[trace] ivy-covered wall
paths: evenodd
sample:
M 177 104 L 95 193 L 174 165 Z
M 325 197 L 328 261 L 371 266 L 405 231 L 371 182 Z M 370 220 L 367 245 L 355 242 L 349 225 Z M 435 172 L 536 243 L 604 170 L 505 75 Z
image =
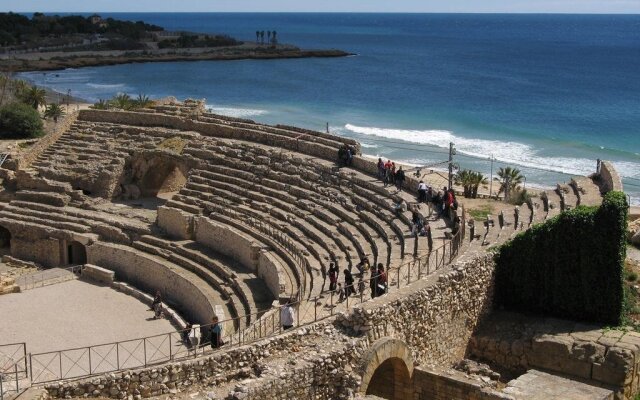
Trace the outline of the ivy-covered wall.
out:
M 626 251 L 626 240 L 625 235 L 628 209 L 625 196 L 622 192 L 609 192 L 600 207 L 578 207 L 524 232 L 500 247 L 496 255 L 496 282 L 495 305 L 510 310 L 606 324 L 618 325 L 623 318 L 624 306 L 623 270 Z

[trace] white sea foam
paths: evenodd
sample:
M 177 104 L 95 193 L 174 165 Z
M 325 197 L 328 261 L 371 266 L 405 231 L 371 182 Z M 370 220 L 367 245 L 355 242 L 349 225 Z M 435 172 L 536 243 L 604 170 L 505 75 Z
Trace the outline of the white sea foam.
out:
M 122 83 L 116 84 L 103 84 L 87 83 L 86 85 L 92 88 L 97 89 L 121 89 L 126 87 L 126 84 Z
M 438 130 L 411 130 L 391 129 L 357 126 L 348 124 L 344 127 L 349 131 L 364 135 L 373 136 L 391 140 L 401 140 L 407 142 L 429 145 L 447 149 L 450 142 L 454 143 L 458 153 L 464 154 L 475 157 L 487 159 L 492 155 L 500 162 L 554 172 L 579 175 L 585 175 L 595 172 L 596 161 L 587 158 L 553 157 L 542 156 L 531 146 L 523 143 L 481 139 L 473 139 L 457 136 L 450 131 Z M 640 164 L 631 162 L 614 162 L 623 177 L 631 177 L 640 171 Z
M 268 114 L 268 111 L 259 109 L 242 108 L 224 107 L 207 105 L 206 107 L 209 111 L 213 113 L 236 118 L 246 118 L 255 116 L 259 116 L 263 115 Z
M 375 144 L 360 143 L 361 147 L 364 148 L 369 148 L 373 149 L 374 148 L 378 148 L 379 146 Z

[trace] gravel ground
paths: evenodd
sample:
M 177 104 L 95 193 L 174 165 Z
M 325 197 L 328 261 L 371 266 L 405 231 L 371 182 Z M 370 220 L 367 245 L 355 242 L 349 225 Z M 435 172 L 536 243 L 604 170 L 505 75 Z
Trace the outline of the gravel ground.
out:
M 0 344 L 6 343 L 27 342 L 27 351 L 33 353 L 57 350 L 125 340 L 175 331 L 169 320 L 152 320 L 152 313 L 147 306 L 134 298 L 107 287 L 98 286 L 78 280 L 75 280 L 18 293 L 0 296 Z

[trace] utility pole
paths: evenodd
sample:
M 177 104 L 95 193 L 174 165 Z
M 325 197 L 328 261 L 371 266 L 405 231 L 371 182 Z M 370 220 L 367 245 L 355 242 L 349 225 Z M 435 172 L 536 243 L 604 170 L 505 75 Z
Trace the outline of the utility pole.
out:
M 492 196 L 492 191 L 493 173 L 493 164 L 494 160 L 495 160 L 493 155 L 491 155 L 490 158 L 491 165 L 490 180 L 490 185 L 489 198 L 493 197 Z
M 449 165 L 448 184 L 448 188 L 452 188 L 453 182 L 453 157 L 456 153 L 455 147 L 453 142 L 450 142 L 449 149 Z
M 326 122 L 326 133 L 330 133 L 329 130 L 329 124 L 330 123 Z

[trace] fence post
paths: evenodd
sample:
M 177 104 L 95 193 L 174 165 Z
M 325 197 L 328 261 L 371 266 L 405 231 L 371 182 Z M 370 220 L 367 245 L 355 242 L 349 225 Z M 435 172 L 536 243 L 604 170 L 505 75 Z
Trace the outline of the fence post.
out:
M 329 292 L 331 293 L 330 298 L 330 315 L 333 315 L 333 297 L 334 293 L 333 291 Z
M 418 251 L 418 239 L 419 237 L 417 233 L 414 238 L 414 245 L 413 256 L 416 257 L 417 257 Z
M 59 360 L 59 366 L 60 372 L 59 379 L 63 379 L 62 368 L 62 364 L 61 351 L 58 352 Z
M 146 338 L 143 338 L 143 344 L 144 358 L 144 362 L 145 368 L 147 365 L 147 360 L 146 343 Z
M 400 286 L 400 276 L 401 266 L 399 266 L 397 270 L 398 271 L 397 274 L 397 287 L 399 290 Z
M 89 367 L 89 372 L 90 376 L 92 374 L 91 361 L 91 348 L 89 345 L 88 350 Z
M 410 282 L 411 275 L 411 271 L 412 265 L 410 264 L 406 267 L 408 267 L 407 282 L 407 285 L 409 285 L 411 281 Z M 415 259 L 413 264 L 414 266 L 415 264 Z
M 16 388 L 16 392 L 19 393 L 19 386 L 18 373 L 18 369 L 17 364 L 18 363 L 14 364 L 15 382 Z
M 318 298 L 317 296 L 314 300 L 314 322 L 318 321 L 317 320 L 317 308 Z
M 2 400 L 4 399 L 3 382 L 3 376 L 0 372 L 0 400 Z
M 422 259 L 419 259 L 418 262 L 418 280 L 422 279 L 421 278 L 421 263 Z

